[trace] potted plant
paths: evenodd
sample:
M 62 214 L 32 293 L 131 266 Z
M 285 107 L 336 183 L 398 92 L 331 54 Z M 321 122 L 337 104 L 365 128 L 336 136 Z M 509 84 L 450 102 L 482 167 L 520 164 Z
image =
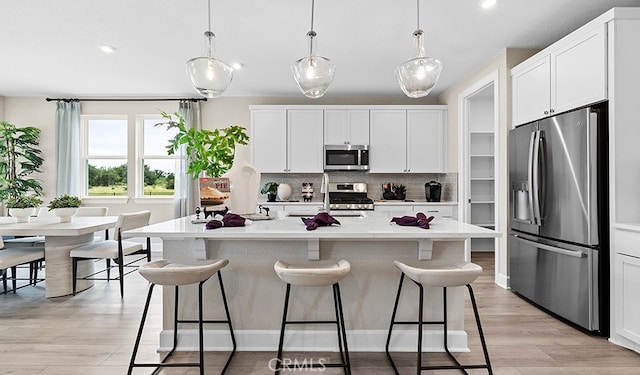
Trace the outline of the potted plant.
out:
M 53 198 L 48 206 L 49 210 L 53 212 L 54 215 L 58 216 L 60 222 L 70 222 L 72 217 L 77 213 L 77 208 L 81 206 L 82 201 L 79 197 L 66 194 Z
M 33 172 L 41 172 L 40 169 L 43 163 L 43 159 L 40 155 L 42 150 L 38 149 L 40 133 L 40 129 L 33 127 L 21 127 L 2 121 L 0 124 L 0 201 L 4 202 L 10 198 L 18 199 L 17 198 L 28 193 L 32 193 L 37 196 L 42 195 L 42 187 L 40 181 L 29 177 Z
M 5 203 L 7 208 L 9 209 L 9 215 L 16 218 L 16 223 L 24 223 L 29 221 L 29 217 L 36 215 L 36 210 L 43 202 L 38 196 L 28 195 L 21 195 L 17 197 L 11 197 L 7 199 Z
M 204 129 L 186 128 L 184 118 L 177 113 L 171 115 L 165 112 L 161 112 L 162 117 L 167 118 L 167 122 L 155 124 L 160 127 L 166 125 L 168 129 L 177 128 L 178 132 L 166 147 L 168 155 L 173 155 L 184 145 L 188 163 L 187 171 L 196 180 L 203 172 L 209 177 L 219 177 L 232 167 L 236 144 L 246 145 L 249 138 L 244 127 L 238 126 L 231 126 L 226 128 L 210 130 Z
M 276 201 L 276 197 L 279 184 L 275 182 L 268 182 L 263 185 L 263 186 L 260 192 L 262 194 L 266 194 L 268 202 L 274 202 Z

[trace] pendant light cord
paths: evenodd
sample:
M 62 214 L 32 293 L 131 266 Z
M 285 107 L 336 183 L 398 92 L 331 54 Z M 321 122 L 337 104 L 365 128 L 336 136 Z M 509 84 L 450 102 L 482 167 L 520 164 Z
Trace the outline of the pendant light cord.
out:
M 313 56 L 313 39 L 316 35 L 315 31 L 314 30 L 314 18 L 315 0 L 312 0 L 311 19 L 311 27 L 310 31 L 306 34 L 308 35 L 310 39 L 309 48 L 309 56 Z
M 211 31 L 211 0 L 208 0 L 208 31 Z
M 419 1 L 421 0 L 416 0 L 417 8 L 416 17 L 417 15 L 417 30 L 420 30 L 420 10 Z
M 312 0 L 311 20 L 311 26 L 310 31 L 313 32 L 314 26 L 314 11 L 315 5 L 314 7 L 315 1 L 316 0 Z

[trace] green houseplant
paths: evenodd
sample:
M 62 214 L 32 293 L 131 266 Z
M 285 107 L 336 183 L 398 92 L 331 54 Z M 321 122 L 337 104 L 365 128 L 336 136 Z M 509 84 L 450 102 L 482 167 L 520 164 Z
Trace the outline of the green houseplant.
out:
M 167 118 L 167 122 L 156 124 L 157 127 L 166 125 L 168 129 L 177 128 L 178 132 L 166 147 L 168 155 L 173 155 L 184 145 L 188 163 L 187 172 L 196 180 L 203 171 L 208 177 L 219 177 L 232 167 L 236 144 L 246 145 L 249 138 L 244 127 L 238 126 L 230 126 L 226 128 L 210 130 L 204 129 L 186 128 L 184 118 L 177 113 L 171 115 L 165 112 L 161 112 L 162 117 Z
M 263 185 L 263 186 L 260 192 L 262 194 L 266 194 L 267 196 L 267 200 L 270 202 L 275 202 L 276 200 L 277 191 L 279 184 L 275 182 L 268 182 Z
M 27 193 L 31 192 L 36 195 L 42 195 L 42 184 L 36 179 L 28 177 L 35 172 L 41 172 L 41 168 L 43 161 L 39 147 L 40 129 L 33 127 L 21 127 L 2 121 L 0 124 L 0 200 L 4 202 L 9 198 L 16 198 Z
M 60 222 L 70 222 L 72 217 L 77 213 L 77 208 L 81 206 L 82 201 L 79 197 L 66 194 L 54 198 L 48 205 L 49 210 L 53 212 L 58 217 Z
M 29 217 L 36 215 L 36 210 L 43 202 L 38 196 L 28 195 L 20 195 L 20 196 L 8 198 L 5 203 L 9 211 L 9 215 L 16 218 L 16 222 L 21 223 L 29 221 Z

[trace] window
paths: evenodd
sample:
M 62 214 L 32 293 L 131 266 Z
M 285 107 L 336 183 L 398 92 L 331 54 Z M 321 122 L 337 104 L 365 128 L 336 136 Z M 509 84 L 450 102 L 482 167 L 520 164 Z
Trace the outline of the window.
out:
M 85 137 L 85 142 L 83 163 L 86 183 L 86 196 L 127 196 L 128 162 L 128 122 L 125 116 L 96 118 L 92 116 L 83 118 Z
M 167 155 L 167 151 L 166 147 L 170 139 L 174 138 L 177 133 L 177 129 L 173 128 L 168 130 L 166 126 L 154 126 L 158 123 L 166 120 L 155 118 L 141 118 L 142 126 L 142 145 L 139 165 L 142 165 L 142 192 L 144 196 L 173 196 L 174 190 L 174 181 L 176 166 L 176 155 Z
M 136 122 L 130 122 L 127 116 L 82 115 L 83 145 L 83 163 L 84 177 L 83 181 L 85 196 L 94 197 L 172 197 L 174 192 L 174 180 L 177 157 L 167 155 L 166 146 L 178 131 L 174 129 L 168 130 L 166 126 L 156 127 L 155 125 L 166 120 L 159 116 L 137 116 Z

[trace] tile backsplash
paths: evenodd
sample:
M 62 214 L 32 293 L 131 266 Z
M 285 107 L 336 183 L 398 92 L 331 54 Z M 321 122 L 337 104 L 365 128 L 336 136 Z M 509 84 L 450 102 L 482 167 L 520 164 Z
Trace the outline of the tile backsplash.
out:
M 378 174 L 362 172 L 329 172 L 329 180 L 331 183 L 350 182 L 364 182 L 368 184 L 368 194 L 369 198 L 376 200 L 382 199 L 382 184 L 388 182 L 392 182 L 396 184 L 404 184 L 407 188 L 406 199 L 420 201 L 425 201 L 425 192 L 424 183 L 431 181 L 437 181 L 441 183 L 443 188 L 441 201 L 457 201 L 457 183 L 458 173 L 434 174 L 410 174 L 406 173 L 390 174 Z M 292 188 L 292 194 L 290 200 L 296 200 L 303 201 L 302 196 L 302 184 L 308 182 L 313 183 L 314 193 L 313 201 L 322 201 L 322 195 L 320 189 L 322 178 L 322 174 L 298 174 L 294 173 L 286 174 L 265 174 L 261 175 L 261 186 L 267 182 L 288 183 Z M 260 195 L 260 199 L 265 199 L 264 195 Z

